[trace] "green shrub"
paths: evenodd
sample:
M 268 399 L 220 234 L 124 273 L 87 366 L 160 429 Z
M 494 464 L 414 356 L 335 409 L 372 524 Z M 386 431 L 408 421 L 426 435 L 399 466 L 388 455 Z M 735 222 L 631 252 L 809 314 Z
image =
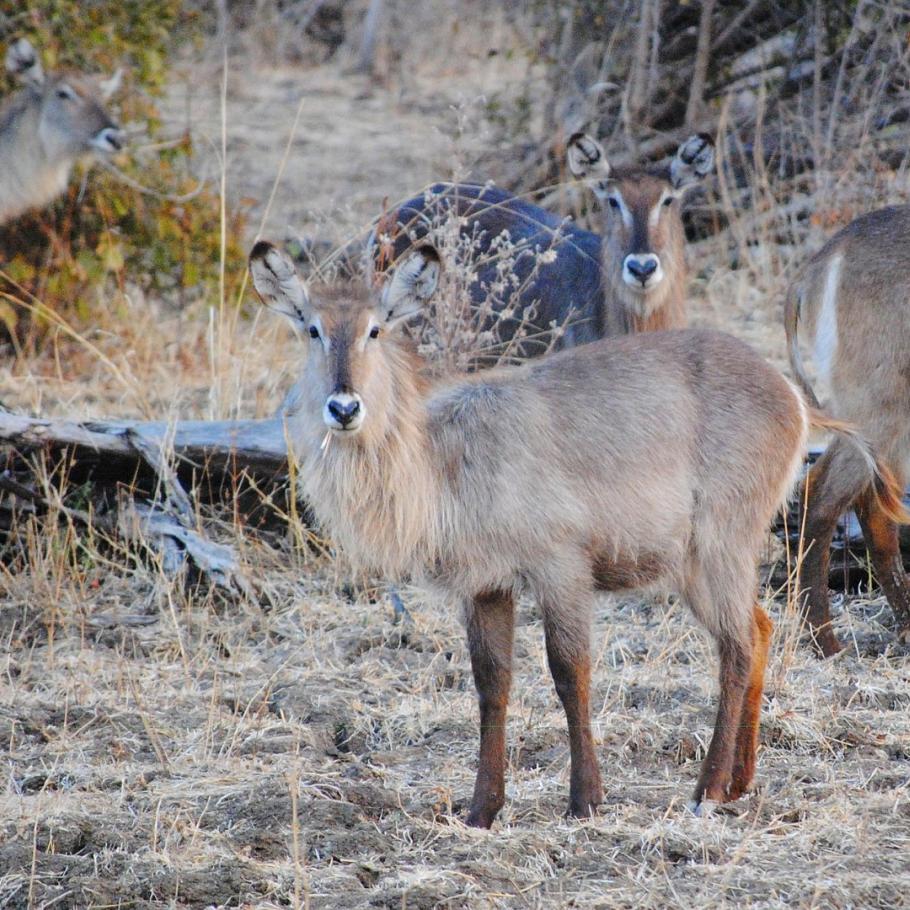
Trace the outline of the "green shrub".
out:
M 198 184 L 190 169 L 193 139 L 187 134 L 151 155 L 135 158 L 129 147 L 114 163 L 132 179 L 155 192 L 145 194 L 96 164 L 86 176 L 77 168 L 66 194 L 49 208 L 22 216 L 0 230 L 0 266 L 12 280 L 1 284 L 10 295 L 27 301 L 29 293 L 53 311 L 77 323 L 91 323 L 122 292 L 134 288 L 161 295 L 178 304 L 218 293 L 221 255 L 220 198 L 210 185 L 193 194 Z M 165 89 L 169 59 L 180 43 L 201 41 L 203 24 L 196 12 L 178 0 L 33 0 L 24 11 L 20 0 L 0 0 L 0 38 L 4 48 L 17 37 L 26 36 L 40 53 L 45 69 L 67 68 L 107 74 L 124 66 L 124 84 L 110 105 L 121 125 L 132 133 L 138 125 L 146 129 L 135 145 L 153 143 L 161 134 L 160 116 L 153 99 Z M 244 269 L 243 211 L 229 207 L 226 220 L 226 300 L 234 301 Z M 0 301 L 0 320 L 10 332 L 39 341 L 47 322 L 7 298 Z M 0 90 L 5 95 L 17 88 L 4 73 L 0 79 Z

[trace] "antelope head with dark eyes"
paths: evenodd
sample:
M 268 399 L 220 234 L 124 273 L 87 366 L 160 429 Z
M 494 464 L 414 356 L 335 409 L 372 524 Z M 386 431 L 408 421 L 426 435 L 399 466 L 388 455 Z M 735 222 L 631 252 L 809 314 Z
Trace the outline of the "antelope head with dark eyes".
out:
M 603 264 L 604 276 L 608 286 L 622 295 L 637 312 L 644 313 L 661 304 L 666 293 L 683 292 L 686 278 L 684 249 L 685 235 L 681 214 L 685 195 L 713 170 L 714 150 L 712 139 L 704 134 L 694 135 L 681 144 L 671 162 L 663 167 L 612 168 L 600 142 L 585 134 L 577 133 L 568 141 L 568 160 L 571 172 L 586 181 L 602 205 Z
M 386 431 L 379 416 L 395 412 L 390 403 L 396 400 L 397 390 L 391 387 L 387 360 L 415 356 L 401 330 L 405 322 L 418 314 L 435 291 L 441 266 L 438 252 L 429 245 L 420 246 L 398 265 L 378 289 L 373 283 L 355 281 L 308 287 L 297 273 L 291 260 L 274 246 L 261 240 L 251 252 L 250 265 L 254 285 L 263 303 L 289 317 L 305 337 L 308 349 L 300 390 L 303 400 L 302 419 L 319 420 L 334 435 L 351 439 L 363 431 L 379 437 Z M 395 415 L 397 419 L 407 419 L 407 415 Z

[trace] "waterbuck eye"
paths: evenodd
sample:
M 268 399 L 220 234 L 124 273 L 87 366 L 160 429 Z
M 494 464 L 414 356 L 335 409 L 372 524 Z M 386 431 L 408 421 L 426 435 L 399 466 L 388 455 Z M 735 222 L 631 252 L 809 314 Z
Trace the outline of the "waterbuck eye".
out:
M 674 201 L 674 196 L 668 196 L 663 200 L 662 205 L 665 207 L 669 207 Z
M 314 324 L 309 327 L 309 334 L 311 338 L 316 339 L 320 338 L 320 334 L 318 330 Z
M 380 328 L 377 324 L 371 328 L 369 332 L 369 336 L 371 339 L 375 339 L 379 336 L 380 332 Z
M 616 209 L 620 209 L 620 203 L 616 197 L 610 196 L 608 199 L 608 203 L 611 208 Z
M 71 100 L 75 97 L 73 92 L 67 87 L 60 87 L 56 93 L 58 98 Z

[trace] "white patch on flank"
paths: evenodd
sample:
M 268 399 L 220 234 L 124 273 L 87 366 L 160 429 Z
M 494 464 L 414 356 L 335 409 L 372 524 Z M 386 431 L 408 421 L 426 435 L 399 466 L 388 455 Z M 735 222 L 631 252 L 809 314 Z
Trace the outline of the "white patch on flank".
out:
M 803 468 L 811 421 L 806 400 L 801 390 L 788 377 L 783 377 L 795 398 L 800 412 L 802 428 L 800 443 L 797 449 L 787 475 L 787 481 L 785 487 L 779 495 L 779 502 L 781 506 L 791 499 L 803 472 Z
M 821 306 L 816 326 L 813 351 L 813 355 L 820 378 L 826 383 L 830 383 L 831 368 L 838 344 L 837 315 L 837 298 L 843 255 L 838 254 L 831 259 L 828 265 L 822 296 Z

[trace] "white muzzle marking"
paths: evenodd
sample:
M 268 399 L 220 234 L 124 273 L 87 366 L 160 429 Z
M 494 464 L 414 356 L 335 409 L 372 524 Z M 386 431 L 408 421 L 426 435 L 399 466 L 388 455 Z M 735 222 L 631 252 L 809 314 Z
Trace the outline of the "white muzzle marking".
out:
M 365 408 L 359 395 L 340 392 L 332 394 L 328 397 L 323 409 L 323 419 L 326 426 L 331 430 L 341 433 L 353 433 L 361 428 L 365 415 Z
M 112 154 L 120 151 L 124 147 L 126 139 L 124 131 L 114 128 L 106 128 L 102 130 L 91 139 L 90 144 L 93 149 L 104 154 Z
M 626 256 L 623 262 L 622 276 L 624 283 L 632 289 L 640 293 L 648 292 L 660 284 L 664 277 L 664 273 L 659 257 L 652 253 Z

